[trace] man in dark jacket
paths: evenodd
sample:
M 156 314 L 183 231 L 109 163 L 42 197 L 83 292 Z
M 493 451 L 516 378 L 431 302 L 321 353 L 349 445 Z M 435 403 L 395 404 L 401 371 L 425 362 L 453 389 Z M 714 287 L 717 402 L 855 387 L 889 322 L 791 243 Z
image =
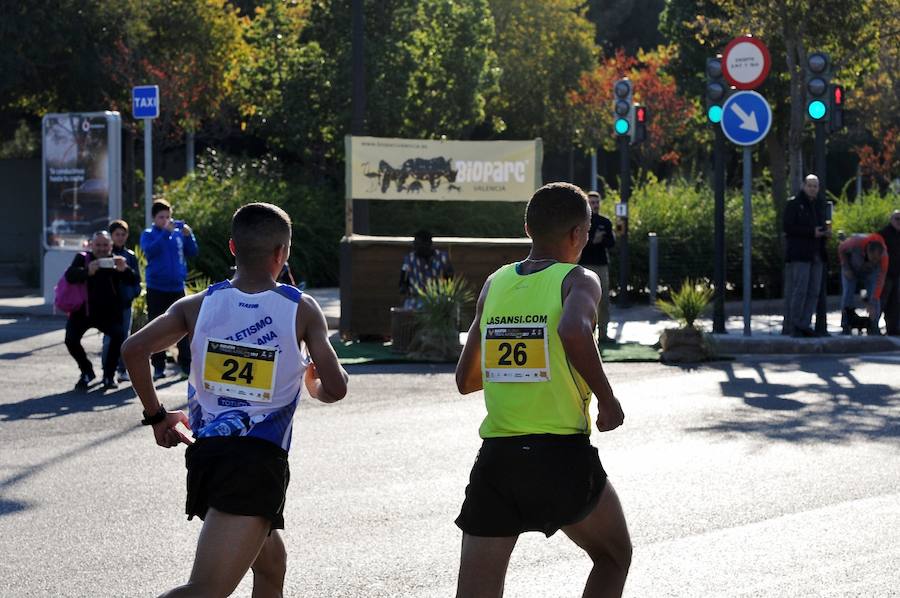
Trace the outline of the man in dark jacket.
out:
M 615 244 L 615 236 L 611 220 L 599 214 L 600 194 L 594 190 L 587 194 L 589 203 L 592 212 L 587 244 L 581 254 L 579 264 L 597 274 L 600 279 L 602 293 L 597 315 L 598 331 L 598 342 L 607 341 L 607 328 L 610 317 L 610 303 L 609 296 L 610 286 L 608 252 Z
M 121 303 L 123 330 L 125 339 L 130 335 L 132 319 L 132 304 L 135 298 L 139 296 L 142 290 L 141 285 L 140 268 L 135 253 L 126 247 L 129 231 L 128 224 L 123 220 L 113 220 L 108 228 L 112 241 L 112 255 L 124 257 L 130 270 L 136 274 L 136 280 L 132 283 L 121 283 L 119 290 L 119 295 Z M 129 378 L 121 357 L 118 363 L 117 372 L 119 382 L 127 381 Z M 103 342 L 103 359 L 105 360 L 111 340 L 109 336 L 105 334 Z
M 108 231 L 99 231 L 93 236 L 91 252 L 77 254 L 64 276 L 70 284 L 87 283 L 88 303 L 70 314 L 66 323 L 65 342 L 67 349 L 78 364 L 81 374 L 75 386 L 75 390 L 86 391 L 95 376 L 92 365 L 81 343 L 82 338 L 88 329 L 95 328 L 109 336 L 110 342 L 103 365 L 103 389 L 116 389 L 115 373 L 124 336 L 120 294 L 121 286 L 134 283 L 138 276 L 127 264 L 126 258 L 112 255 L 112 243 Z
M 900 210 L 895 210 L 892 214 L 888 225 L 881 229 L 879 233 L 887 246 L 888 260 L 888 269 L 882 296 L 882 308 L 885 316 L 886 334 L 894 336 L 900 336 Z
M 171 205 L 163 199 L 157 199 L 152 203 L 151 211 L 153 222 L 150 228 L 145 229 L 141 236 L 141 247 L 147 259 L 147 265 L 145 271 L 146 279 L 148 319 L 152 320 L 167 311 L 170 306 L 185 295 L 185 282 L 187 275 L 187 257 L 195 257 L 198 253 L 198 245 L 191 229 L 185 222 L 171 219 L 172 211 Z M 178 361 L 184 375 L 189 375 L 191 361 L 189 339 L 185 337 L 178 342 Z M 154 371 L 153 380 L 165 377 L 165 352 L 153 354 L 152 360 Z
M 816 199 L 819 188 L 819 179 L 811 174 L 806 177 L 803 187 L 792 200 L 788 202 L 785 208 L 783 220 L 786 248 L 786 267 L 789 271 L 786 277 L 788 285 L 785 289 L 786 305 L 786 318 L 785 332 L 790 332 L 794 336 L 809 337 L 816 335 L 810 326 L 812 315 L 815 311 L 823 275 L 823 262 L 821 256 L 821 239 L 831 235 L 825 224 L 824 214 L 817 204 Z

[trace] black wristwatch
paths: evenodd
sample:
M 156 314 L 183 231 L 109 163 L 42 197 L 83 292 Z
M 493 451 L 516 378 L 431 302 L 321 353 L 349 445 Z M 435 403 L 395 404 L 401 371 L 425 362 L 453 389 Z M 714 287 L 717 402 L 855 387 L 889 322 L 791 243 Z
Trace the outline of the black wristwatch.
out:
M 162 403 L 160 403 L 158 411 L 152 416 L 151 416 L 145 411 L 142 412 L 144 417 L 141 421 L 141 425 L 154 425 L 162 421 L 166 418 L 167 413 L 168 413 Z

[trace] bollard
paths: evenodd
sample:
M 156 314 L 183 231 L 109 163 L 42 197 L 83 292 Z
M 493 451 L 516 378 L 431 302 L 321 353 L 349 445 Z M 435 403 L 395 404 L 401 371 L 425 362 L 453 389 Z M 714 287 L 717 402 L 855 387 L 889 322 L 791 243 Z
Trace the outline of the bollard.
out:
M 649 241 L 649 289 L 651 306 L 656 303 L 658 279 L 658 238 L 655 232 L 648 233 Z

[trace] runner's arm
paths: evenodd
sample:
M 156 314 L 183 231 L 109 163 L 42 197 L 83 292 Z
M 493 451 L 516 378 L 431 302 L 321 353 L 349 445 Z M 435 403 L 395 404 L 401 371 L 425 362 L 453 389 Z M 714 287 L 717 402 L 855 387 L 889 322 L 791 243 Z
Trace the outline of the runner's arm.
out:
M 456 381 L 458 389 L 461 394 L 466 394 L 483 389 L 483 381 L 481 369 L 481 343 L 480 324 L 485 300 L 490 283 L 489 278 L 484 285 L 478 299 L 474 318 L 469 330 L 465 345 L 461 353 L 456 369 Z
M 150 356 L 154 353 L 159 352 L 176 343 L 190 331 L 185 311 L 191 306 L 198 305 L 205 293 L 180 299 L 163 314 L 152 321 L 126 340 L 122 346 L 122 357 L 128 370 L 134 389 L 143 406 L 144 412 L 151 417 L 157 413 L 161 406 L 151 377 L 150 364 Z M 181 411 L 168 412 L 165 419 L 152 426 L 155 437 L 158 445 L 168 448 L 182 443 L 190 444 L 190 440 L 175 428 L 178 423 L 183 423 L 186 427 L 190 427 L 187 416 Z
M 601 297 L 601 287 L 598 277 L 593 273 L 582 268 L 576 268 L 570 273 L 571 283 L 569 290 L 564 298 L 562 315 L 557 331 L 568 359 L 588 385 L 598 400 L 598 411 L 597 426 L 600 431 L 609 431 L 622 424 L 624 416 L 620 405 L 614 394 L 604 371 L 602 361 L 593 334 L 597 306 Z
M 337 356 L 328 338 L 328 332 L 325 317 L 316 301 L 307 294 L 303 294 L 298 310 L 297 321 L 298 338 L 306 343 L 312 362 L 307 369 L 305 377 L 305 384 L 310 396 L 326 403 L 336 402 L 345 397 L 347 390 L 348 374 L 340 364 Z

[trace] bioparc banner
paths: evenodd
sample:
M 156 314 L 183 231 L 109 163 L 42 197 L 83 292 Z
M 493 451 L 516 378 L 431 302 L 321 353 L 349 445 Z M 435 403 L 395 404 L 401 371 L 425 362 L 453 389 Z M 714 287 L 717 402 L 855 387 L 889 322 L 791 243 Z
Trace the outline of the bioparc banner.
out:
M 346 177 L 347 199 L 510 201 L 526 202 L 541 184 L 542 145 L 540 139 L 524 141 L 471 141 L 427 140 L 346 136 Z

